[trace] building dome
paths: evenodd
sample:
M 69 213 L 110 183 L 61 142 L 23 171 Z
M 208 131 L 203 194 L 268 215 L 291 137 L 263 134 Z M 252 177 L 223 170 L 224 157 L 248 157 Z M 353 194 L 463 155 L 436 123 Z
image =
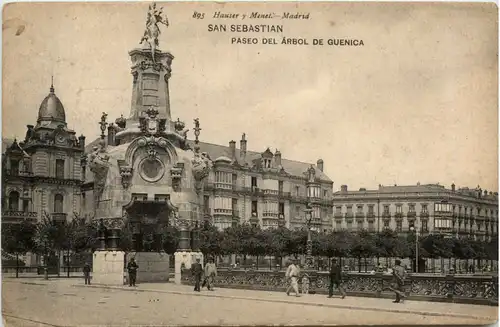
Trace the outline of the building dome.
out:
M 65 111 L 62 103 L 59 98 L 55 95 L 53 86 L 50 87 L 50 92 L 44 99 L 41 104 L 39 108 L 38 117 L 38 121 L 47 120 L 52 121 L 56 121 L 65 123 Z

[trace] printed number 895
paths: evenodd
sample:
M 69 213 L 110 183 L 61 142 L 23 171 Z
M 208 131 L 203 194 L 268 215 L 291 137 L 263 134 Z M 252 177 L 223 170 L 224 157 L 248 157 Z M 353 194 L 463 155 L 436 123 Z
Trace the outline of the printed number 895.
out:
M 195 11 L 193 15 L 193 18 L 198 19 L 204 19 L 204 13 L 199 13 Z

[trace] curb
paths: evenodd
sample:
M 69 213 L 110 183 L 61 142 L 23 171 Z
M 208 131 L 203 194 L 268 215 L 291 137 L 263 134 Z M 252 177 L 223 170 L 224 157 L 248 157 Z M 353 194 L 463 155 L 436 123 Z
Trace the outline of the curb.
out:
M 499 318 L 491 317 L 477 316 L 464 314 L 452 313 L 428 312 L 404 309 L 390 309 L 345 305 L 321 303 L 314 303 L 302 301 L 293 301 L 282 299 L 267 299 L 252 297 L 235 296 L 214 294 L 196 293 L 180 291 L 159 290 L 149 289 L 139 289 L 135 288 L 131 289 L 118 286 L 100 285 L 72 285 L 73 287 L 110 289 L 134 292 L 167 293 L 165 294 L 185 295 L 207 297 L 246 300 L 276 303 L 283 303 L 299 305 L 334 308 L 355 310 L 362 311 L 371 311 L 380 312 L 380 311 L 392 313 L 415 314 L 423 316 L 448 317 L 473 319 L 482 321 L 487 320 L 495 321 Z

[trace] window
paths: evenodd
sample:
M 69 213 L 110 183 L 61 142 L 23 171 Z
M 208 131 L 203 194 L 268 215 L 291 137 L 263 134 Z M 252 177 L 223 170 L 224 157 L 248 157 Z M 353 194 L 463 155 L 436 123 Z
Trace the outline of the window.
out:
M 204 197 L 204 212 L 208 214 L 210 214 L 210 197 L 206 195 Z
M 56 163 L 55 172 L 56 178 L 63 179 L 64 179 L 64 167 L 65 161 L 62 159 L 56 159 Z
M 281 193 L 282 195 L 283 191 L 283 185 L 284 185 L 283 181 L 279 181 L 278 184 L 278 189 L 279 193 Z
M 236 187 L 237 181 L 237 174 L 232 174 L 232 179 L 233 189 L 237 188 Z
M 363 212 L 363 205 L 358 205 L 357 208 L 357 213 L 362 214 Z
M 402 232 L 402 222 L 401 220 L 397 220 L 396 223 L 396 231 L 398 232 Z
M 296 217 L 300 216 L 300 210 L 301 212 L 300 207 L 301 206 L 297 206 L 295 207 Z
M 134 200 L 135 201 L 147 201 L 148 199 L 148 195 L 144 193 L 134 193 L 133 192 L 132 197 Z
M 17 160 L 11 159 L 10 162 L 11 170 L 10 168 L 11 175 L 17 176 L 19 173 L 19 160 Z
M 9 210 L 14 211 L 19 211 L 19 193 L 16 191 L 12 191 L 9 195 Z
M 214 199 L 214 213 L 232 214 L 232 198 L 229 198 L 217 196 Z
M 390 222 L 390 221 L 386 219 L 383 224 L 385 229 L 387 229 L 391 226 L 389 224 Z
M 310 187 L 308 187 L 308 196 L 314 198 L 320 198 L 321 191 L 320 187 L 314 186 Z
M 396 213 L 401 214 L 403 213 L 402 209 L 402 205 L 401 204 L 397 204 L 396 207 Z
M 477 223 L 477 231 L 481 231 L 482 225 L 481 223 Z
M 312 212 L 312 218 L 321 218 L 320 207 L 314 207 Z
M 411 219 L 408 223 L 409 226 L 408 227 L 410 231 L 414 230 L 415 226 L 415 222 L 412 220 Z
M 423 220 L 422 223 L 422 232 L 427 232 L 428 230 L 428 222 L 427 220 Z
M 327 198 L 328 194 L 327 190 L 323 190 L 323 198 Z
M 358 231 L 363 229 L 363 223 L 362 221 L 358 221 L 357 224 L 357 229 Z
M 252 201 L 252 215 L 258 216 L 257 215 L 258 207 L 257 202 L 258 201 Z
M 374 205 L 368 205 L 368 214 L 372 214 L 373 216 L 374 212 Z
M 256 188 L 257 186 L 257 177 L 251 177 L 251 186 L 252 188 Z
M 442 219 L 436 218 L 434 221 L 434 227 L 437 229 L 447 228 L 446 229 L 452 228 L 452 220 L 450 219 Z
M 342 225 L 340 224 L 342 224 L 341 220 L 336 220 L 335 225 L 336 230 L 340 230 L 342 229 Z
M 368 231 L 370 232 L 374 232 L 375 230 L 374 222 L 373 221 L 369 221 L 368 224 Z
M 435 203 L 434 207 L 434 211 L 437 212 L 451 212 L 452 210 L 452 206 L 451 204 L 443 203 Z
M 278 203 L 273 201 L 265 201 L 263 211 L 264 215 L 271 215 L 278 214 Z
M 231 173 L 218 171 L 219 172 L 215 172 L 215 184 L 216 188 L 228 189 L 232 189 L 233 187 L 233 176 Z
M 295 192 L 296 196 L 299 196 L 300 194 L 300 187 L 299 186 L 295 186 Z
M 54 197 L 54 213 L 64 213 L 63 206 L 64 197 L 60 194 L 56 194 Z
M 29 200 L 23 200 L 23 212 L 29 212 Z
M 336 206 L 336 214 L 341 214 L 342 210 L 342 206 Z
M 285 204 L 282 202 L 280 202 L 279 205 L 279 214 L 284 216 L 285 208 Z
M 263 159 L 263 162 L 264 168 L 271 168 L 271 159 Z
M 426 204 L 422 204 L 422 207 L 421 212 L 424 213 L 428 213 L 428 205 Z
M 348 220 L 347 223 L 347 228 L 350 232 L 352 229 L 352 220 Z
M 415 212 L 415 204 L 409 204 L 409 212 Z
M 386 214 L 389 214 L 389 210 L 390 206 L 388 205 L 384 205 L 384 209 L 383 207 L 384 212 L 382 213 Z
M 348 205 L 347 208 L 347 212 L 348 214 L 352 214 L 352 205 Z

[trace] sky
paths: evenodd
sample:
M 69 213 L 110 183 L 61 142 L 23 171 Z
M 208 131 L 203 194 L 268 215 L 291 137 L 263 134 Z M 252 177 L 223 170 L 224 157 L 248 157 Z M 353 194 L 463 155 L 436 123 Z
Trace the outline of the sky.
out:
M 161 3 L 171 25 L 163 29 L 159 41 L 160 49 L 173 53 L 172 76 L 169 83 L 172 118 L 178 117 L 192 127 L 194 117 L 201 119 L 200 141 L 226 145 L 232 140 L 239 141 L 242 133 L 246 133 L 249 151 L 279 150 L 284 158 L 313 163 L 320 158 L 325 161 L 325 172 L 334 182 L 335 191 L 345 184 L 351 189 L 376 188 L 380 185 L 438 183 L 449 187 L 453 182 L 459 187 L 481 187 L 490 191 L 498 191 L 498 14 L 495 4 L 473 3 L 369 3 L 267 3 Z M 98 136 L 101 112 L 106 112 L 110 121 L 129 114 L 132 88 L 131 63 L 127 52 L 137 47 L 144 31 L 148 3 L 20 3 L 3 6 L 3 55 L 2 136 L 24 138 L 27 124 L 35 124 L 39 105 L 48 92 L 53 74 L 56 93 L 64 105 L 69 128 L 87 136 L 88 143 Z M 231 44 L 231 37 L 275 37 L 280 44 L 283 37 L 312 39 L 347 38 L 363 39 L 364 46 L 355 47 Z M 252 12 L 298 12 L 311 14 L 308 20 L 216 20 L 211 17 L 216 11 L 245 14 Z M 264 34 L 208 32 L 207 24 L 283 24 L 283 33 Z M 204 19 L 193 19 L 194 11 L 206 14 Z

